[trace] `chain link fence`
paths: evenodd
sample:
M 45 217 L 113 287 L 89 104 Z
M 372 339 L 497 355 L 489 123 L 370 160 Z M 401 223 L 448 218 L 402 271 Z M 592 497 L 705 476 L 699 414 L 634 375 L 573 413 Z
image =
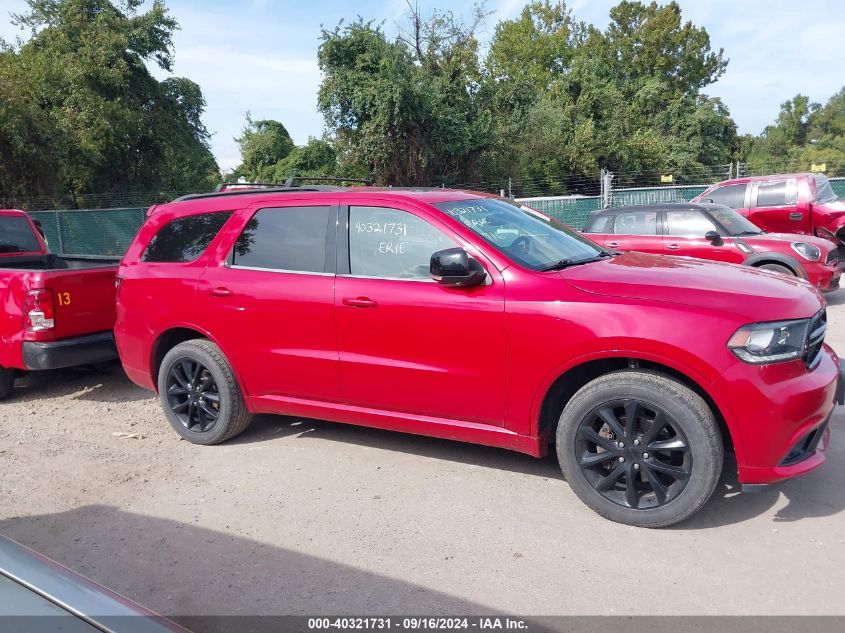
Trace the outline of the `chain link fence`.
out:
M 40 221 L 54 253 L 114 256 L 122 255 L 144 222 L 149 204 L 161 202 L 163 194 L 157 193 L 147 197 L 148 205 L 142 205 L 143 196 L 134 193 L 131 198 L 138 206 L 80 209 L 48 209 L 34 210 L 29 204 L 15 205 L 28 211 L 32 218 Z M 603 206 L 601 195 L 568 195 L 558 196 L 530 195 L 536 191 L 547 191 L 552 184 L 544 181 L 505 181 L 484 183 L 464 183 L 448 185 L 454 188 L 471 189 L 515 196 L 516 201 L 526 204 L 577 229 L 582 228 L 591 214 Z M 707 188 L 708 184 L 613 188 L 609 196 L 610 204 L 614 206 L 689 201 Z M 845 178 L 831 178 L 832 189 L 840 197 L 845 199 Z M 600 182 L 596 179 L 586 183 L 593 190 Z

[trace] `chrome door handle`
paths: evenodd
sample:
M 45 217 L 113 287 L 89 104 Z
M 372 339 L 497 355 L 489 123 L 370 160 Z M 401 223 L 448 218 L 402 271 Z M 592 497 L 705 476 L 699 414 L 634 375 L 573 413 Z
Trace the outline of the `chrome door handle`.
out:
M 674 250 L 679 250 L 680 248 L 681 247 L 677 244 L 670 244 L 666 246 L 667 249 Z
M 225 297 L 232 296 L 233 292 L 227 288 L 223 287 L 217 287 L 211 290 L 207 293 L 212 296 L 219 297 Z
M 616 248 L 618 247 L 618 243 L 614 242 L 610 242 L 605 245 L 612 248 Z

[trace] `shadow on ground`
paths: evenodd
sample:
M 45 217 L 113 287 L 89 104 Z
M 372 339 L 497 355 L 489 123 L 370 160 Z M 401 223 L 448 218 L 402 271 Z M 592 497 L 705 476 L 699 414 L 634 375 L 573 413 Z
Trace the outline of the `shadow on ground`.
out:
M 110 506 L 92 505 L 60 513 L 0 520 L 1 533 L 198 632 L 280 631 L 279 621 L 255 619 L 244 616 L 290 615 L 459 614 L 494 614 L 490 608 L 380 574 L 224 533 L 153 517 L 125 512 Z
M 419 456 L 552 479 L 563 479 L 552 447 L 550 456 L 540 459 L 502 449 L 309 419 L 263 415 L 257 416 L 249 430 L 229 443 L 234 444 L 268 441 L 278 437 L 293 436 L 300 440 L 317 439 L 405 453 Z M 733 455 L 727 455 L 722 476 L 712 497 L 702 510 L 674 528 L 681 530 L 709 529 L 745 521 L 765 513 L 777 504 L 783 495 L 788 502 L 775 513 L 774 522 L 793 522 L 808 518 L 834 515 L 845 510 L 845 487 L 836 483 L 845 479 L 845 463 L 840 459 L 831 459 L 818 470 L 801 477 L 776 484 L 760 492 L 741 494 L 737 476 L 737 467 Z M 833 441 L 837 442 L 844 430 L 841 422 L 834 421 Z
M 150 392 L 142 389 L 130 381 L 124 372 L 118 360 L 94 365 L 86 365 L 56 370 L 29 372 L 17 378 L 14 389 L 7 401 L 12 402 L 32 402 L 48 398 L 66 396 L 82 390 L 74 399 L 119 403 L 146 400 L 156 397 Z

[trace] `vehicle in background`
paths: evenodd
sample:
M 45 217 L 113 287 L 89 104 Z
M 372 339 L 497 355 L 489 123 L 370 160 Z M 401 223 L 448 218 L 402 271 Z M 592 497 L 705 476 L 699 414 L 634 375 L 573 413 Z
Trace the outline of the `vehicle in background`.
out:
M 76 633 L 106 632 L 111 633 L 189 633 L 186 629 L 110 590 L 7 538 L 0 536 L 0 626 L 9 631 L 26 631 Z
M 553 441 L 566 481 L 589 507 L 612 520 L 640 526 L 663 527 L 690 517 L 709 499 L 720 476 L 725 448 L 732 447 L 743 486 L 771 483 L 813 470 L 824 462 L 833 405 L 843 399 L 838 357 L 824 342 L 826 318 L 824 297 L 804 281 L 743 267 L 685 258 L 611 252 L 543 215 L 498 198 L 466 191 L 282 186 L 268 189 L 188 196 L 159 207 L 140 230 L 120 264 L 115 335 L 124 369 L 134 382 L 158 393 L 168 423 L 183 438 L 200 445 L 218 444 L 244 431 L 255 413 L 302 416 L 484 444 L 543 457 Z
M 702 203 L 662 203 L 651 205 L 632 205 L 605 209 L 592 214 L 582 232 L 593 241 L 615 250 L 684 256 L 745 265 L 800 277 L 825 292 L 838 289 L 841 269 L 837 247 L 831 241 L 813 236 L 766 233 L 735 211 L 723 205 Z
M 0 330 L 0 398 L 6 398 L 12 389 L 16 372 L 23 370 L 43 370 L 111 360 L 117 357 L 112 330 L 115 318 L 115 282 L 118 262 L 117 258 L 52 254 L 28 215 L 21 210 L 0 210 L 0 300 L 4 307 Z
M 691 201 L 696 202 L 711 202 L 724 205 L 734 209 L 764 230 L 779 233 L 813 235 L 833 241 L 838 245 L 845 242 L 845 201 L 838 199 L 826 175 L 815 173 L 798 173 L 739 178 L 720 182 L 710 187 Z

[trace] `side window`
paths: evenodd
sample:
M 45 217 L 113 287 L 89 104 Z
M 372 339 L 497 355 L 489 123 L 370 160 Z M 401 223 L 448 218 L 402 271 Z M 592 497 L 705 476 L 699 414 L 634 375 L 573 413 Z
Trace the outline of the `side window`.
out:
M 728 185 L 714 190 L 702 197 L 702 202 L 711 202 L 724 205 L 736 209 L 745 207 L 745 196 L 747 184 L 737 184 L 735 185 Z
M 187 216 L 173 220 L 162 227 L 149 243 L 141 259 L 146 262 L 188 263 L 196 260 L 205 250 L 232 214 L 230 211 Z
M 582 232 L 587 233 L 608 233 L 611 229 L 614 217 L 613 215 L 599 215 L 597 216 L 593 216 L 588 222 Z
M 658 234 L 657 221 L 657 211 L 641 210 L 617 214 L 613 233 L 627 235 L 654 235 Z
M 376 277 L 412 279 L 429 279 L 430 258 L 434 252 L 456 246 L 454 242 L 429 223 L 412 214 L 395 209 L 378 207 L 353 207 L 350 210 L 349 241 L 350 273 L 354 275 Z
M 325 272 L 326 247 L 329 219 L 333 207 L 325 206 L 297 207 L 267 208 L 258 210 L 248 222 L 235 244 L 232 253 L 232 266 L 303 272 Z
M 703 237 L 707 232 L 717 230 L 714 224 L 699 211 L 685 210 L 666 211 L 666 215 L 668 230 L 668 235 L 674 236 L 695 237 Z
M 794 181 L 776 181 L 774 182 L 766 182 L 760 183 L 757 187 L 757 192 L 756 207 L 772 207 L 789 205 L 797 203 L 797 188 Z

